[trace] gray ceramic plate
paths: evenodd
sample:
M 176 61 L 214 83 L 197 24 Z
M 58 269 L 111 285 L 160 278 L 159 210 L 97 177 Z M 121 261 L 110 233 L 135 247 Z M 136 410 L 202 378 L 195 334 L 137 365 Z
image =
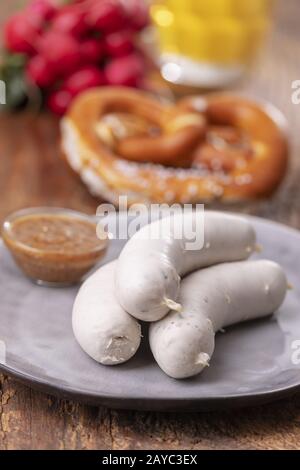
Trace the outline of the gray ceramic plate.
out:
M 293 364 L 293 354 L 297 358 L 294 341 L 300 340 L 300 265 L 300 233 L 286 227 L 260 219 L 253 218 L 259 241 L 264 247 L 263 256 L 274 260 L 282 264 L 294 289 L 290 291 L 284 304 L 277 314 L 264 320 L 236 326 L 218 334 L 215 353 L 210 367 L 196 378 L 180 381 L 169 378 L 156 365 L 147 346 L 146 340 L 136 356 L 126 364 L 112 367 L 99 365 L 87 356 L 75 342 L 71 328 L 71 309 L 78 288 L 54 288 L 38 287 L 23 277 L 2 244 L 0 246 L 0 370 L 14 376 L 34 387 L 47 392 L 92 403 L 121 408 L 167 410 L 204 410 L 261 403 L 280 398 L 300 390 L 300 365 Z M 116 258 L 123 243 L 113 241 L 106 260 Z

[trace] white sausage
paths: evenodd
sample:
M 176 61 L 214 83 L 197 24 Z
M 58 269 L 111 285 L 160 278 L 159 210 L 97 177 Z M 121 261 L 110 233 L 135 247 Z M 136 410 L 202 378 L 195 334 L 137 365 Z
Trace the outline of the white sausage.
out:
M 74 303 L 72 320 L 74 336 L 84 351 L 95 360 L 106 365 L 112 365 L 121 363 L 130 359 L 136 352 L 139 347 L 141 338 L 141 328 L 138 322 L 123 310 L 115 299 L 114 292 L 114 275 L 116 262 L 115 261 L 102 267 L 86 280 L 81 287 Z
M 174 234 L 167 231 L 163 232 L 159 239 L 153 239 L 153 228 L 162 222 L 157 221 L 144 227 L 139 231 L 127 242 L 120 255 L 117 266 L 116 275 L 116 297 L 125 310 L 138 319 L 146 321 L 155 321 L 164 317 L 171 308 L 181 308 L 175 302 L 178 296 L 180 283 L 180 277 L 197 269 L 222 262 L 243 260 L 248 258 L 255 249 L 255 233 L 250 223 L 244 218 L 228 214 L 206 211 L 204 215 L 204 245 L 202 249 L 194 250 L 185 249 L 188 239 L 175 239 Z M 188 227 L 190 219 L 199 216 L 194 212 L 174 215 L 175 224 Z
M 192 273 L 182 281 L 179 299 L 183 307 L 182 313 L 171 311 L 166 317 L 150 326 L 149 337 L 152 352 L 158 364 L 165 373 L 171 377 L 179 379 L 193 376 L 201 372 L 208 364 L 214 350 L 214 341 L 215 333 L 222 328 L 236 323 L 268 315 L 277 310 L 284 300 L 287 288 L 287 281 L 284 273 L 280 266 L 270 261 L 260 260 L 258 261 L 245 261 L 218 265 Z

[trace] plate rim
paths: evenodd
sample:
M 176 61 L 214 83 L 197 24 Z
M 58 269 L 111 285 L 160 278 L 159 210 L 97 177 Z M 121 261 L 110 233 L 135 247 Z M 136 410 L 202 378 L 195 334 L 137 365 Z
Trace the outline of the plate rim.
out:
M 180 407 L 180 409 L 191 410 L 200 409 L 205 406 L 209 409 L 215 409 L 223 405 L 229 408 L 241 406 L 249 406 L 256 403 L 264 403 L 277 400 L 300 392 L 300 378 L 299 383 L 287 387 L 283 386 L 269 391 L 262 391 L 254 393 L 244 393 L 224 395 L 209 397 L 190 398 L 184 397 L 169 398 L 165 397 L 151 397 L 139 396 L 125 397 L 121 395 L 115 395 L 95 392 L 72 388 L 67 386 L 58 386 L 46 380 L 35 377 L 2 364 L 0 364 L 0 372 L 5 373 L 27 385 L 31 386 L 36 389 L 60 397 L 67 397 L 83 403 L 92 404 L 104 405 L 105 401 L 112 408 L 144 410 L 159 410 L 163 408 L 168 408 L 172 409 L 175 405 Z M 132 402 L 139 404 L 133 407 L 130 406 Z M 185 406 L 188 401 L 190 406 Z

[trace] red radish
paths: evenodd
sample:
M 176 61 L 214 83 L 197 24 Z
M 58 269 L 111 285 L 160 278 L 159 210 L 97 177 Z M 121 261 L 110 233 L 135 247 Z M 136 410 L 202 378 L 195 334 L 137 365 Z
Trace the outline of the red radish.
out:
M 66 112 L 71 103 L 72 99 L 72 95 L 67 90 L 61 89 L 62 90 L 55 91 L 48 97 L 47 104 L 48 108 L 54 113 L 61 116 Z
M 119 31 L 121 32 L 116 32 L 106 36 L 105 41 L 105 49 L 108 55 L 114 57 L 119 57 L 127 55 L 132 52 L 134 48 L 132 39 L 132 35 L 127 31 Z
M 112 0 L 103 0 L 100 2 L 93 2 L 87 14 L 87 21 L 91 28 L 107 33 L 113 32 L 117 31 L 125 26 L 126 17 L 125 17 L 123 8 L 120 3 L 116 2 Z
M 147 8 L 142 0 L 27 0 L 27 6 L 20 12 L 10 18 L 4 27 L 4 44 L 9 52 L 27 55 L 24 74 L 27 79 L 42 89 L 52 90 L 48 98 L 48 106 L 54 113 L 62 115 L 66 110 L 74 96 L 88 88 L 106 85 L 140 86 L 144 71 L 144 63 L 134 43 L 135 32 L 143 28 L 147 22 Z
M 77 8 L 77 10 L 73 5 L 73 8 L 63 8 L 55 17 L 52 22 L 52 29 L 58 31 L 75 36 L 75 37 L 79 37 L 84 34 L 87 30 L 87 25 L 85 19 L 85 13 Z
M 50 20 L 56 13 L 58 9 L 55 5 L 53 0 L 33 0 L 28 6 L 25 11 L 32 15 L 41 20 L 46 21 Z
M 65 75 L 75 70 L 79 65 L 81 60 L 79 48 L 79 43 L 71 36 L 64 33 L 53 31 L 49 31 L 43 35 L 40 41 L 39 48 L 40 54 L 44 56 L 47 61 L 53 68 L 55 73 Z
M 64 89 L 70 92 L 72 96 L 74 96 L 89 88 L 105 85 L 105 78 L 103 72 L 94 66 L 87 66 L 82 68 L 74 73 L 65 81 L 64 85 Z
M 35 52 L 35 44 L 37 41 L 39 33 L 39 30 L 35 22 L 31 20 L 28 16 L 23 13 L 18 13 L 10 18 L 5 25 L 4 30 L 4 39 L 5 45 L 10 52 L 23 53 L 30 55 Z
M 36 55 L 28 62 L 26 70 L 27 78 L 39 87 L 44 88 L 50 86 L 53 82 L 55 78 L 52 71 L 44 57 L 39 55 Z
M 127 27 L 134 31 L 140 31 L 147 26 L 150 22 L 149 10 L 149 6 L 145 0 L 120 0 L 124 8 L 128 21 Z
M 137 86 L 140 79 L 143 74 L 144 70 L 144 62 L 139 55 L 135 54 L 131 54 L 121 58 L 115 59 L 106 65 L 105 74 L 108 84 L 113 85 L 130 86 L 134 87 Z
M 129 17 L 129 24 L 132 29 L 136 31 L 140 31 L 146 27 L 150 23 L 149 12 L 149 8 L 144 0 L 124 0 L 124 4 L 127 13 Z
M 80 44 L 80 49 L 81 59 L 83 63 L 95 63 L 102 59 L 104 55 L 104 47 L 103 43 L 99 40 L 95 39 L 89 39 L 82 41 Z

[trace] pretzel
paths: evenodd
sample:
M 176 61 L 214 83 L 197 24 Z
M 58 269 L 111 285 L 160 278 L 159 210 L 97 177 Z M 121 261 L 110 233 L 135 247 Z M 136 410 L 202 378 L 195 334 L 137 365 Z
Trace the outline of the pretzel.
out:
M 208 125 L 205 143 L 199 145 L 194 154 L 193 165 L 203 165 L 214 172 L 220 171 L 230 176 L 230 185 L 224 187 L 224 192 L 229 195 L 234 194 L 242 198 L 250 198 L 270 195 L 277 188 L 287 169 L 288 146 L 287 139 L 283 128 L 282 117 L 279 112 L 269 105 L 265 106 L 257 104 L 243 97 L 227 94 L 216 94 L 205 97 L 190 97 L 184 99 L 177 105 L 183 109 L 204 113 L 208 121 Z M 242 185 L 238 185 L 240 181 L 244 181 Z
M 195 203 L 216 200 L 237 201 L 267 196 L 277 188 L 286 171 L 288 150 L 287 139 L 282 126 L 283 115 L 269 106 L 261 105 L 237 96 L 221 94 L 183 99 L 174 106 L 163 104 L 141 91 L 131 89 L 106 87 L 87 91 L 77 97 L 62 122 L 62 144 L 65 157 L 71 166 L 81 177 L 93 194 L 117 204 L 121 195 L 126 195 L 130 204 L 137 202 Z
M 199 113 L 161 104 L 148 97 L 146 94 L 137 92 L 131 93 L 127 90 L 111 88 L 99 93 L 95 107 L 96 131 L 103 142 L 107 144 L 115 154 L 129 160 L 140 162 L 150 162 L 164 165 L 181 166 L 184 157 L 190 157 L 189 162 L 185 162 L 185 166 L 191 163 L 191 152 L 204 137 L 206 128 L 206 122 L 203 116 Z

